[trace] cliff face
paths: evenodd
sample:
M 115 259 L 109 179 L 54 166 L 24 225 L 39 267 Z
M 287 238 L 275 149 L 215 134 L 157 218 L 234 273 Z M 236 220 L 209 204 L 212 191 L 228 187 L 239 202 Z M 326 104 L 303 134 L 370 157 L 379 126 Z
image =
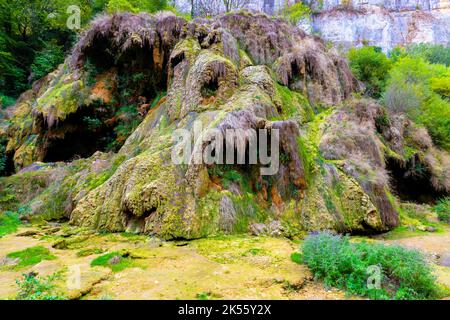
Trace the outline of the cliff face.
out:
M 340 1 L 325 1 L 323 7 L 313 18 L 309 28 L 316 31 L 326 39 L 346 47 L 354 45 L 368 44 L 381 47 L 386 52 L 398 45 L 405 45 L 413 43 L 429 43 L 446 45 L 450 40 L 450 2 L 441 0 L 415 1 L 396 1 L 362 0 L 358 2 L 348 3 Z
M 412 43 L 429 43 L 446 45 L 450 40 L 450 2 L 446 0 L 325 0 L 321 1 L 311 0 L 314 13 L 310 21 L 305 21 L 300 25 L 307 33 L 317 33 L 325 39 L 347 47 L 355 45 L 367 44 L 382 47 L 385 52 L 398 45 L 406 45 Z M 261 11 L 270 15 L 275 14 L 283 7 L 285 0 L 249 0 L 244 7 L 248 9 Z M 183 0 L 176 0 L 177 4 L 181 10 L 190 11 L 189 1 Z M 218 13 L 225 8 L 220 5 L 222 1 L 216 1 L 220 4 L 216 6 Z
M 10 118 L 1 122 L 1 135 L 7 142 L 8 155 L 18 173 L 0 179 L 0 209 L 15 210 L 23 205 L 29 208 L 28 219 L 70 219 L 72 224 L 103 230 L 138 232 L 157 235 L 166 238 L 195 238 L 221 233 L 245 232 L 277 234 L 293 237 L 309 230 L 330 229 L 355 233 L 381 232 L 398 225 L 397 201 L 394 196 L 398 184 L 406 196 L 414 190 L 409 187 L 408 172 L 418 164 L 426 169 L 418 182 L 430 198 L 442 196 L 450 190 L 450 163 L 448 154 L 435 148 L 428 134 L 403 117 L 390 117 L 375 101 L 351 97 L 361 89 L 361 84 L 353 77 L 345 60 L 328 48 L 320 38 L 311 36 L 281 20 L 272 19 L 263 14 L 233 13 L 207 20 L 199 19 L 189 22 L 170 13 L 154 14 L 120 14 L 97 17 L 80 38 L 73 52 L 57 70 L 34 84 L 9 111 Z M 261 174 L 262 162 L 224 165 L 196 162 L 194 157 L 182 165 L 175 164 L 172 157 L 176 150 L 172 139 L 175 131 L 184 130 L 195 151 L 203 155 L 211 146 L 208 129 L 224 134 L 228 129 L 279 131 L 279 170 L 270 176 Z M 101 142 L 126 124 L 125 120 L 141 122 L 114 152 L 109 152 Z M 235 150 L 249 151 L 251 136 L 243 134 L 236 137 Z M 395 181 L 389 180 L 390 171 L 395 171 Z M 259 139 L 259 146 L 270 143 Z M 196 122 L 205 129 L 198 132 Z M 164 98 L 157 98 L 162 91 Z

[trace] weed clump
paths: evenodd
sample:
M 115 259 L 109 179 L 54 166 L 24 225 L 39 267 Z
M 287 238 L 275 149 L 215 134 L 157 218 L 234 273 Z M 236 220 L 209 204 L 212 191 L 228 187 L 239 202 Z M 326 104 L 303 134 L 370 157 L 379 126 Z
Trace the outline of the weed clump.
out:
M 16 296 L 16 300 L 65 300 L 66 298 L 62 295 L 56 292 L 54 282 L 59 275 L 58 272 L 52 275 L 45 278 L 40 278 L 37 273 L 32 272 L 28 274 L 23 274 L 22 278 L 16 280 L 19 290 Z

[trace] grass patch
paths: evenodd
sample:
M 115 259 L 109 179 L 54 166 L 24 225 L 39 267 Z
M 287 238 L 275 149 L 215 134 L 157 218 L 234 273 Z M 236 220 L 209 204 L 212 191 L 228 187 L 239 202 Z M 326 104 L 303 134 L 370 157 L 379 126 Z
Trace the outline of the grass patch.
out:
M 91 262 L 91 267 L 99 266 L 106 267 L 110 268 L 113 272 L 119 272 L 127 268 L 137 267 L 137 265 L 133 258 L 127 253 L 117 252 L 111 252 L 113 253 L 108 253 L 98 257 Z
M 320 233 L 308 236 L 302 245 L 303 259 L 317 279 L 323 279 L 326 285 L 335 287 L 345 290 L 351 294 L 366 296 L 372 299 L 399 299 L 403 300 L 432 299 L 438 298 L 440 294 L 430 267 L 426 262 L 422 254 L 415 250 L 409 250 L 399 246 L 390 246 L 379 244 L 363 243 L 350 243 L 349 238 L 335 235 L 325 231 Z
M 6 235 L 11 233 L 16 232 L 18 227 L 21 223 L 19 216 L 19 214 L 14 212 L 6 212 L 2 214 L 0 214 L 0 238 Z
M 450 224 L 450 197 L 446 197 L 448 198 L 442 199 L 434 206 L 434 210 L 438 216 L 439 220 L 446 223 Z
M 36 247 L 31 247 L 24 250 L 11 253 L 6 256 L 9 258 L 15 259 L 17 258 L 21 261 L 14 267 L 18 269 L 37 264 L 44 260 L 53 260 L 57 258 L 52 255 L 48 249 L 44 247 L 40 246 L 34 246 Z

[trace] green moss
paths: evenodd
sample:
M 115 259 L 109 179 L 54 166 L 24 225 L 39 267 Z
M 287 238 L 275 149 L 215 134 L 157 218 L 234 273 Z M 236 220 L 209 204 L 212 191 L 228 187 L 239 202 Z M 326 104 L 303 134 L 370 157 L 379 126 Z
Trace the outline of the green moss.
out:
M 113 272 L 119 272 L 127 268 L 137 267 L 138 265 L 133 258 L 129 256 L 129 253 L 121 252 L 113 252 L 111 253 L 105 254 L 95 259 L 91 262 L 91 267 L 99 266 L 106 267 L 110 268 Z M 111 259 L 118 257 L 118 263 L 112 263 Z
M 21 251 L 11 253 L 6 256 L 13 259 L 19 258 L 19 263 L 14 268 L 19 269 L 29 266 L 37 264 L 44 260 L 53 260 L 57 258 L 50 253 L 49 249 L 41 246 L 34 246 L 36 247 L 31 247 Z
M 77 252 L 76 255 L 78 257 L 84 257 L 96 254 L 101 254 L 105 251 L 103 249 L 99 248 L 90 248 L 88 249 L 84 249 Z
M 81 105 L 85 104 L 86 93 L 84 83 L 80 80 L 66 82 L 61 80 L 54 82 L 54 87 L 52 87 L 43 95 L 37 100 L 36 110 L 42 112 L 45 117 L 49 117 L 51 115 L 56 119 L 63 120 L 70 114 L 76 112 Z
M 292 91 L 288 88 L 277 83 L 275 84 L 276 92 L 276 97 L 281 101 L 282 109 L 282 113 L 278 119 L 270 119 L 273 120 L 284 120 L 293 118 L 298 119 L 300 123 L 305 123 L 310 121 L 314 118 L 314 113 L 307 99 L 301 94 L 297 92 Z
M 15 232 L 21 223 L 19 216 L 19 214 L 14 212 L 3 212 L 5 213 L 0 213 L 0 238 L 8 234 Z

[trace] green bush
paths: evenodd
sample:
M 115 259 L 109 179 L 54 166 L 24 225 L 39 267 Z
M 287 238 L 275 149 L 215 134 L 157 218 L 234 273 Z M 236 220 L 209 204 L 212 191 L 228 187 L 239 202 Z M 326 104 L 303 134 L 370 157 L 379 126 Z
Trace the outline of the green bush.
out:
M 389 246 L 380 244 L 358 243 L 350 243 L 349 238 L 325 232 L 320 232 L 311 235 L 306 238 L 302 246 L 303 254 L 303 260 L 311 270 L 316 278 L 323 279 L 326 285 L 337 287 L 343 289 L 352 294 L 367 296 L 373 299 L 432 299 L 438 297 L 438 290 L 431 269 L 420 252 L 406 249 L 400 246 Z M 380 287 L 369 288 L 368 284 L 374 267 L 381 268 Z
M 360 48 L 354 48 L 350 49 L 348 56 L 350 64 L 350 67 L 355 76 L 366 85 L 366 93 L 370 96 L 379 98 L 384 89 L 388 73 L 391 67 L 391 63 L 384 53 L 378 48 L 371 46 L 365 46 Z
M 434 207 L 434 211 L 437 213 L 439 220 L 450 224 L 450 197 L 446 197 L 448 198 L 441 199 Z
M 55 286 L 52 282 L 58 277 L 58 273 L 53 275 L 42 279 L 35 273 L 32 272 L 28 274 L 23 274 L 22 279 L 15 280 L 18 286 L 19 286 L 19 290 L 16 297 L 17 300 L 64 300 L 65 296 L 55 293 Z

